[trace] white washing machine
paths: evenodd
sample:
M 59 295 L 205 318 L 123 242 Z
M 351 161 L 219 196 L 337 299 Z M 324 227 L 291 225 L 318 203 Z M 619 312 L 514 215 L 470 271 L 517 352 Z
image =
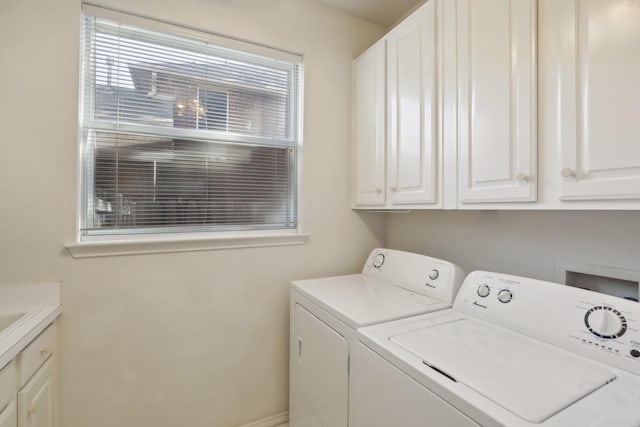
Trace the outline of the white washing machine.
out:
M 462 427 L 467 426 L 552 427 L 640 427 L 640 303 L 572 287 L 525 278 L 486 272 L 472 272 L 465 280 L 451 309 L 361 329 L 352 372 L 352 427 Z
M 376 249 L 371 252 L 360 274 L 294 281 L 291 285 L 290 314 L 290 398 L 289 427 L 346 427 L 349 423 L 349 378 L 351 349 L 356 343 L 356 329 L 365 326 L 449 308 L 452 303 L 464 277 L 461 269 L 450 262 L 416 254 L 386 249 Z

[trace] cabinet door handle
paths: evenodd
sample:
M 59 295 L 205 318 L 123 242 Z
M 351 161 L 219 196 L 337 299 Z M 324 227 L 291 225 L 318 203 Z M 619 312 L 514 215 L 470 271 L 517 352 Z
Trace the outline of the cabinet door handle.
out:
M 560 173 L 561 173 L 561 176 L 567 178 L 571 177 L 575 177 L 576 175 L 575 171 L 569 168 L 563 168 Z
M 397 191 L 397 187 L 393 186 L 391 188 L 390 186 L 390 190 L 393 192 L 396 192 Z
M 34 402 L 32 402 L 28 408 L 27 411 L 28 414 L 33 414 L 33 413 L 37 412 L 37 404 Z
M 381 194 L 382 192 L 383 191 L 379 188 L 376 188 L 376 192 L 377 194 Z
M 529 177 L 525 174 L 523 173 L 521 173 L 517 175 L 516 179 L 520 182 L 527 182 L 529 181 Z
M 45 345 L 45 346 L 40 347 L 39 351 L 42 356 L 43 356 L 48 353 L 49 353 L 49 346 Z
M 301 363 L 302 361 L 303 342 L 302 338 L 300 337 L 298 337 L 298 362 Z

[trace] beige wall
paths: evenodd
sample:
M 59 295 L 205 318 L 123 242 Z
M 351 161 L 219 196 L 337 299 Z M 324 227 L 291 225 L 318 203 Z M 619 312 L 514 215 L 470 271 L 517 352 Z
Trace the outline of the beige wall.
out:
M 256 41 L 305 54 L 305 114 L 302 224 L 311 241 L 303 246 L 79 259 L 72 259 L 62 245 L 74 240 L 77 178 L 77 94 L 80 0 L 2 0 L 0 7 L 0 196 L 0 281 L 4 283 L 62 280 L 64 312 L 61 324 L 61 427 L 167 426 L 216 427 L 234 426 L 287 410 L 288 283 L 291 279 L 349 272 L 358 269 L 371 248 L 384 242 L 384 216 L 354 213 L 349 208 L 350 61 L 383 33 L 382 29 L 301 0 L 112 0 L 104 4 L 160 19 Z
M 477 269 L 490 270 L 547 280 L 556 281 L 556 266 L 560 263 L 594 264 L 620 268 L 640 270 L 640 211 L 617 211 L 613 212 L 589 211 L 425 211 L 405 214 L 388 214 L 387 243 L 389 247 L 427 254 L 458 263 L 467 273 Z

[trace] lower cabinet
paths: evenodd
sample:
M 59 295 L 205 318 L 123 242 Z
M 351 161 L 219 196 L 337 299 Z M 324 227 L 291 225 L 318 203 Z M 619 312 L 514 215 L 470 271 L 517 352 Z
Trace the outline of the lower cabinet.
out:
M 18 427 L 55 427 L 54 396 L 54 369 L 55 359 L 52 355 L 18 393 Z
M 0 427 L 17 427 L 17 414 L 16 403 L 13 399 L 0 413 Z
M 13 360 L 0 370 L 0 427 L 17 427 L 16 393 L 17 375 L 16 361 Z
M 55 387 L 55 369 L 56 363 L 55 354 L 57 346 L 56 326 L 54 322 L 28 344 L 15 358 L 0 370 L 0 427 L 56 427 L 57 421 Z

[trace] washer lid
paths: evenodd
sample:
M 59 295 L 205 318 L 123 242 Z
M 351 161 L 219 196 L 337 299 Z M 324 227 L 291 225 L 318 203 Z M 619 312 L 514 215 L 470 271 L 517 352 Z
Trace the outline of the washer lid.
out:
M 564 351 L 524 336 L 471 319 L 462 319 L 390 337 L 391 341 L 423 360 L 425 364 L 456 381 L 467 386 L 527 421 L 540 423 L 592 392 L 616 378 L 613 373 Z
M 442 302 L 393 285 L 362 274 L 293 281 L 291 287 L 316 303 L 354 329 L 364 326 L 442 309 L 451 306 Z

